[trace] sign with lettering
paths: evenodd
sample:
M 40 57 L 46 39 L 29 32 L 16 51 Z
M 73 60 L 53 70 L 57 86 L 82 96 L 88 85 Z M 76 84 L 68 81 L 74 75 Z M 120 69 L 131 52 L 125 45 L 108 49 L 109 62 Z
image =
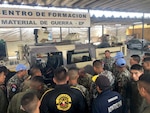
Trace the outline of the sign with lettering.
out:
M 0 25 L 1 29 L 3 27 L 90 27 L 90 17 L 89 13 L 85 13 L 69 12 L 61 11 L 43 10 L 32 9 L 12 8 L 0 8 Z

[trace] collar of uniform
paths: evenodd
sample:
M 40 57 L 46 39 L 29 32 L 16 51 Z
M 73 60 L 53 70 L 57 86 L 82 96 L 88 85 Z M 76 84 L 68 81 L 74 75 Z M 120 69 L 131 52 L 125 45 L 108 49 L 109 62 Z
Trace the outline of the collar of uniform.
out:
M 100 96 L 104 95 L 112 91 L 109 89 L 111 88 L 107 89 L 103 91 L 102 92 L 101 94 L 100 92 Z
M 56 85 L 55 88 L 59 88 L 62 87 L 60 88 L 65 87 L 71 87 L 67 84 L 63 84 L 61 85 Z
M 13 76 L 17 78 L 22 82 L 24 81 L 23 78 L 19 78 L 17 74 Z

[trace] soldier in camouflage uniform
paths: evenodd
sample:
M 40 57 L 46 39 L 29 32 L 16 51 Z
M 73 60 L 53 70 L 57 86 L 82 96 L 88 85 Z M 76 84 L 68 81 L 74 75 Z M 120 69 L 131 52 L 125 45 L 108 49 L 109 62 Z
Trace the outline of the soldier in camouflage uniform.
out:
M 4 84 L 6 76 L 5 77 L 4 71 L 0 66 L 0 113 L 6 113 L 7 112 L 7 108 L 8 104 L 6 93 L 6 88 Z
M 23 83 L 22 82 L 20 89 L 21 87 L 21 91 L 26 91 L 30 86 L 31 78 L 34 76 L 42 76 L 41 70 L 37 67 L 32 67 L 29 71 L 29 76 L 25 79 Z
M 18 64 L 16 68 L 16 72 L 17 72 L 14 76 L 10 78 L 7 84 L 7 92 L 8 100 L 10 100 L 16 93 L 20 92 L 20 86 L 22 82 L 23 84 L 24 78 L 27 74 L 27 70 L 26 66 L 22 64 Z
M 83 87 L 87 88 L 88 92 L 89 91 L 92 83 L 92 75 L 91 75 L 87 73 L 86 73 L 84 68 L 80 68 L 82 69 L 79 69 L 78 75 L 79 74 L 78 82 L 79 84 L 85 86 Z
M 69 85 L 73 86 L 79 89 L 85 96 L 88 106 L 90 106 L 90 102 L 89 93 L 87 89 L 82 85 L 79 85 L 77 81 L 78 81 L 79 76 L 78 71 L 78 69 L 74 68 L 70 68 L 68 72 L 69 78 Z
M 115 77 L 117 77 L 115 76 L 119 73 L 118 72 L 116 64 L 117 59 L 124 58 L 124 56 L 122 52 L 117 52 L 115 57 L 114 60 L 115 60 L 112 67 L 112 72 Z
M 23 92 L 18 93 L 15 95 L 14 95 L 9 104 L 7 111 L 7 113 L 26 113 L 26 112 L 20 109 L 21 105 L 21 99 L 23 96 L 24 95 L 27 93 L 31 92 L 36 93 L 39 99 L 40 99 L 43 94 L 47 89 L 44 89 L 44 82 L 43 78 L 39 76 L 36 76 L 32 78 L 31 81 L 30 89 L 27 90 Z
M 104 69 L 110 71 L 112 71 L 113 64 L 114 62 L 114 57 L 113 59 L 110 55 L 110 51 L 108 50 L 106 50 L 105 53 L 105 57 L 103 59 L 104 65 Z
M 129 108 L 129 101 L 127 97 L 127 91 L 128 87 L 127 86 L 129 85 L 127 85 L 130 80 L 130 73 L 127 69 L 126 67 L 126 63 L 125 59 L 121 58 L 116 60 L 116 64 L 118 72 L 118 74 L 116 76 L 115 87 L 115 91 L 119 92 L 122 96 L 123 98 L 124 105 L 125 105 L 123 109 L 124 113 L 127 113 Z
M 107 77 L 109 80 L 111 84 L 111 85 L 113 89 L 113 85 L 115 80 L 113 73 L 112 75 L 112 72 L 108 71 L 103 69 L 103 62 L 99 60 L 95 60 L 93 63 L 93 67 L 96 74 L 98 74 L 92 77 L 93 82 L 90 89 L 90 97 L 92 102 L 94 98 L 95 99 L 98 95 L 98 91 L 97 93 L 95 82 L 97 78 L 97 77 L 102 75 Z

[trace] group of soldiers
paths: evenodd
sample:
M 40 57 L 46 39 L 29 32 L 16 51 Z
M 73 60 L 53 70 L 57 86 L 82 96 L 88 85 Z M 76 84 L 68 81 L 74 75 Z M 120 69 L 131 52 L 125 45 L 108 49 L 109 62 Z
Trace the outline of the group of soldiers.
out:
M 95 72 L 94 76 L 86 72 L 85 68 L 79 69 L 75 67 L 71 67 L 68 69 L 64 67 L 59 67 L 55 70 L 52 84 L 47 86 L 44 82 L 44 76 L 39 68 L 35 66 L 28 70 L 26 66 L 22 64 L 18 64 L 16 67 L 16 72 L 13 76 L 9 76 L 10 72 L 5 66 L 0 66 L 0 113 L 77 113 L 139 113 L 150 113 L 146 109 L 150 109 L 149 106 L 150 102 L 146 100 L 149 97 L 150 89 L 148 85 L 150 85 L 150 77 L 148 76 L 150 71 L 150 54 L 146 52 L 141 61 L 140 55 L 132 55 L 130 58 L 130 69 L 127 65 L 126 61 L 122 52 L 117 52 L 115 57 L 111 57 L 111 52 L 108 50 L 105 51 L 105 57 L 102 59 L 93 61 L 93 67 L 87 71 Z M 142 63 L 140 66 L 140 61 Z

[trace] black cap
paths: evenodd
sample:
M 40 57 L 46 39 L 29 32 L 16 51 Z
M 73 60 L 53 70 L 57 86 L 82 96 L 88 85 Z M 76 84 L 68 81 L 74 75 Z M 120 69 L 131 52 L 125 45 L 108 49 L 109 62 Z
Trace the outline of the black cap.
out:
M 98 87 L 103 91 L 109 88 L 110 88 L 110 82 L 108 78 L 106 76 L 100 75 L 96 80 L 95 82 Z

